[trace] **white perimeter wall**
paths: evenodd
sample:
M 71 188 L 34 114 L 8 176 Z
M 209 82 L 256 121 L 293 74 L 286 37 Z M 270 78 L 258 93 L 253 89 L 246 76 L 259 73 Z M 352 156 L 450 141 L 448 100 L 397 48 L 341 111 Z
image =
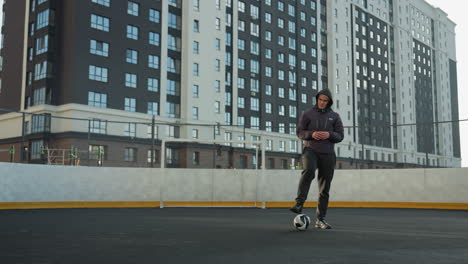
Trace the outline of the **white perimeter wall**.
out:
M 80 201 L 237 201 L 294 201 L 301 171 L 289 170 L 265 170 L 262 175 L 262 170 L 190 169 L 109 168 L 32 165 L 9 163 L 0 163 L 0 202 Z M 375 170 L 336 170 L 332 186 L 330 201 L 380 201 L 415 202 L 468 203 L 468 168 L 456 168 L 454 169 L 409 169 Z M 317 181 L 314 180 L 308 200 L 316 201 L 317 196 Z

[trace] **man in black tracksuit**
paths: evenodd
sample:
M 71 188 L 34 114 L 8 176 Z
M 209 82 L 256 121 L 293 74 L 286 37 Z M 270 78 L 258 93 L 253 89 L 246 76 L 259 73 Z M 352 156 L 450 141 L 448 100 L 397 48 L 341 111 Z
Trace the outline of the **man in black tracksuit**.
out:
M 319 198 L 316 213 L 317 218 L 315 226 L 322 229 L 329 229 L 332 227 L 324 220 L 327 211 L 329 198 L 329 192 L 334 172 L 336 160 L 334 149 L 334 144 L 342 141 L 344 136 L 344 131 L 342 122 L 338 113 L 332 111 L 331 107 L 333 103 L 332 96 L 330 90 L 325 89 L 316 94 L 317 104 L 312 108 L 308 109 L 301 115 L 296 133 L 299 138 L 303 140 L 304 146 L 302 157 L 303 170 L 301 176 L 296 201 L 296 205 L 290 208 L 291 211 L 298 214 L 302 213 L 303 205 L 307 197 L 311 183 L 315 176 L 315 170 L 318 169 Z

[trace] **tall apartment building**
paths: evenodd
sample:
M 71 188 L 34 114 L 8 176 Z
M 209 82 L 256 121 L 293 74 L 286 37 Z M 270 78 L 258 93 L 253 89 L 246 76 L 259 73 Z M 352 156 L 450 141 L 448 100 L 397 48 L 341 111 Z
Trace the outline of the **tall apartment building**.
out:
M 289 168 L 297 162 L 302 145 L 295 135 L 296 124 L 302 111 L 314 104 L 315 93 L 328 86 L 335 95 L 335 110 L 340 113 L 346 127 L 345 141 L 337 146 L 339 167 L 400 167 L 423 166 L 427 158 L 431 166 L 460 167 L 459 135 L 456 125 L 390 126 L 411 123 L 457 119 L 456 75 L 453 24 L 441 10 L 432 8 L 423 1 L 277 0 L 254 1 L 226 0 L 69 0 L 5 0 L 2 31 L 0 107 L 34 114 L 6 113 L 0 116 L 0 149 L 12 145 L 29 148 L 21 159 L 33 162 L 41 160 L 42 147 L 64 149 L 74 147 L 94 153 L 105 149 L 104 163 L 117 166 L 130 166 L 151 162 L 152 148 L 158 151 L 161 138 L 214 139 L 263 141 L 267 147 L 267 168 Z M 221 147 L 191 143 L 178 143 L 170 146 L 166 154 L 169 164 L 180 167 L 255 167 L 258 163 L 254 150 L 247 144 L 226 144 Z M 153 116 L 155 140 L 151 139 Z
M 458 103 L 454 24 L 443 11 L 421 0 L 350 0 L 338 1 L 329 1 L 329 63 L 333 69 L 330 73 L 330 87 L 334 90 L 345 125 L 350 125 L 355 128 L 346 130 L 348 146 L 340 146 L 341 156 L 357 157 L 364 155 L 366 160 L 395 162 L 448 167 L 461 167 L 459 127 L 457 122 L 451 123 L 452 120 L 458 120 Z M 364 154 L 361 145 L 365 145 Z

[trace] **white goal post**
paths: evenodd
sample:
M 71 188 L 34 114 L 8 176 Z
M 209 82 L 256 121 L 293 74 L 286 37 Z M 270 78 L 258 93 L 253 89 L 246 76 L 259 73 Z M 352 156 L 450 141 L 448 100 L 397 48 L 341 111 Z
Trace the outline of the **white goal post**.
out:
M 255 146 L 256 156 L 256 170 L 258 170 L 258 146 L 260 146 L 261 152 L 261 168 L 256 175 L 256 182 L 255 186 L 256 192 L 256 197 L 255 206 L 258 207 L 257 201 L 262 209 L 266 209 L 266 203 L 264 197 L 263 189 L 266 167 L 265 143 L 263 140 L 259 141 L 230 140 L 224 140 L 195 139 L 167 138 L 165 139 L 161 139 L 161 153 L 160 157 L 161 165 L 161 169 L 165 169 L 166 143 L 169 142 L 188 142 L 207 143 L 226 144 L 224 143 L 245 144 L 250 144 Z M 164 208 L 164 172 L 162 184 L 160 184 L 160 208 Z
M 223 144 L 227 143 L 242 144 L 250 144 L 255 146 L 256 155 L 257 161 L 256 165 L 256 169 L 258 169 L 258 153 L 259 149 L 258 146 L 260 146 L 261 156 L 261 169 L 264 170 L 266 169 L 266 164 L 265 145 L 263 141 L 255 141 L 233 140 L 211 139 L 198 139 L 176 138 L 166 138 L 161 140 L 161 154 L 160 156 L 161 168 L 165 168 L 166 144 L 168 142 L 187 142 L 206 143 Z

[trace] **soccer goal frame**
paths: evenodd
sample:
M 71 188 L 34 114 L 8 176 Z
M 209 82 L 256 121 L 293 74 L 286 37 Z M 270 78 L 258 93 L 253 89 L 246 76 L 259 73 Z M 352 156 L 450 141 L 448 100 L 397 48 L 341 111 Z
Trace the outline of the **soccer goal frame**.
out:
M 223 144 L 227 143 L 240 144 L 250 144 L 255 146 L 256 160 L 257 160 L 255 169 L 259 171 L 257 174 L 256 187 L 256 196 L 255 207 L 259 207 L 258 202 L 260 202 L 260 207 L 265 210 L 266 206 L 266 202 L 264 198 L 263 187 L 265 175 L 266 167 L 266 152 L 265 143 L 263 140 L 259 141 L 232 140 L 214 139 L 198 139 L 176 138 L 166 138 L 161 140 L 161 152 L 160 159 L 161 169 L 166 169 L 165 163 L 166 149 L 166 143 L 171 142 L 191 142 L 202 143 Z M 163 185 L 165 184 L 160 184 L 160 208 L 164 208 L 164 190 Z M 259 168 L 258 156 L 259 154 L 259 147 L 260 145 L 261 157 L 261 162 L 260 171 Z
M 260 146 L 261 156 L 261 167 L 260 169 L 265 170 L 266 168 L 266 158 L 265 151 L 266 153 L 265 144 L 263 141 L 251 141 L 237 140 L 209 139 L 198 139 L 176 138 L 167 138 L 165 139 L 161 139 L 161 151 L 160 160 L 161 168 L 165 168 L 166 148 L 166 143 L 171 142 L 189 142 L 202 143 L 223 144 L 227 143 L 240 144 L 250 144 L 255 146 L 255 150 L 256 160 L 257 160 L 255 169 L 259 169 L 258 163 L 259 146 Z

